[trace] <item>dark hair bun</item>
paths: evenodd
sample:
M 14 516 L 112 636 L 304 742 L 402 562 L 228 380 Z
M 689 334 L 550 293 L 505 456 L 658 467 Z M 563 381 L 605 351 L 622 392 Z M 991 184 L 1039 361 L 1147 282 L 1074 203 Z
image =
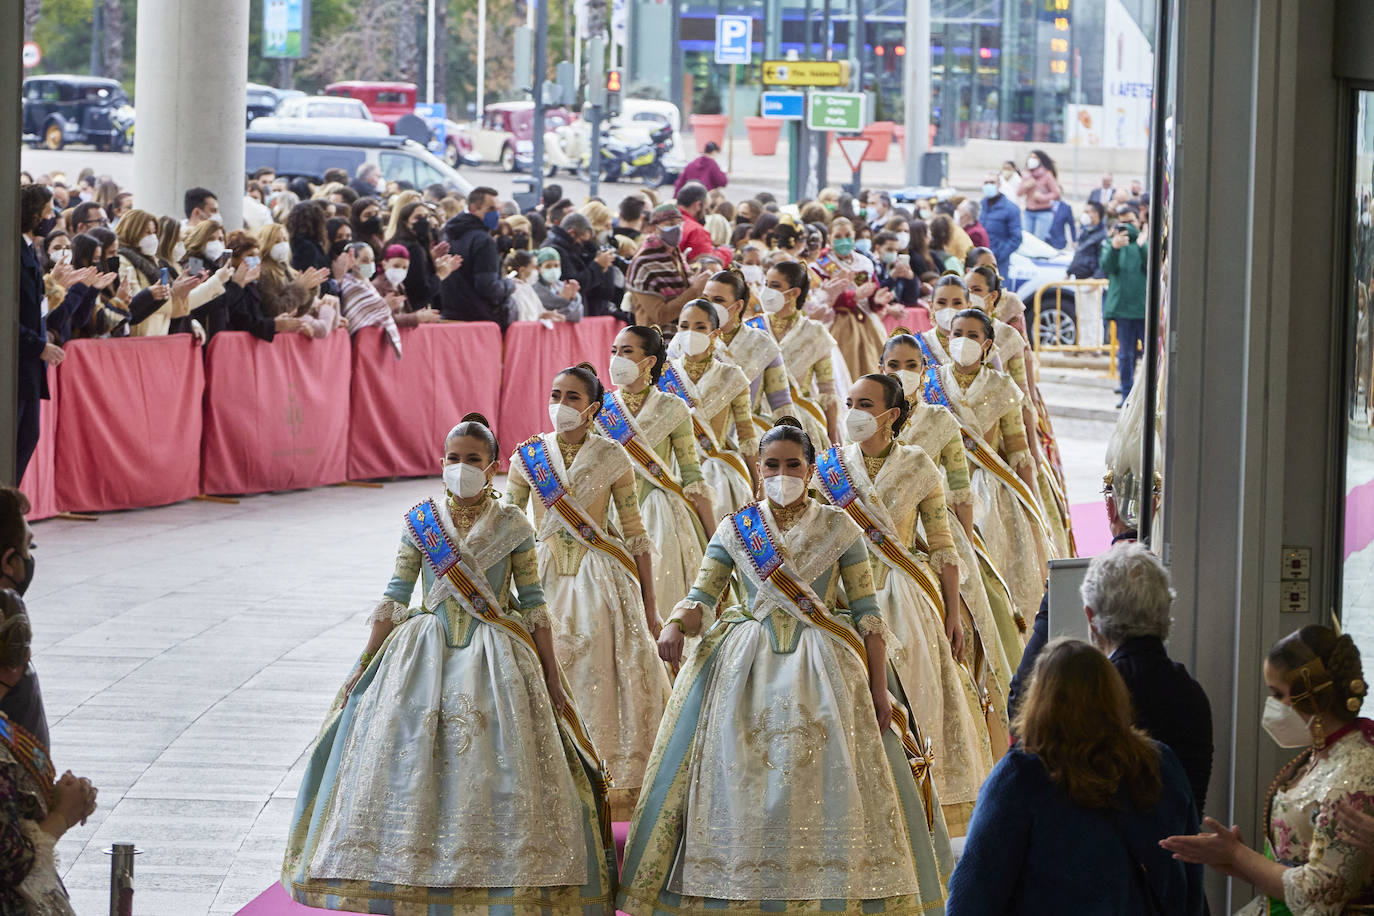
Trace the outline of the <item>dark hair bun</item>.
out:
M 585 361 L 577 364 L 577 367 L 584 369 L 589 372 L 595 377 L 599 377 L 594 366 L 590 363 Z
M 465 423 L 471 422 L 479 424 L 487 429 L 491 429 L 491 423 L 484 415 L 478 412 L 470 412 L 463 416 L 460 422 Z
M 805 431 L 802 425 L 796 418 L 789 416 L 784 416 L 779 418 L 772 424 L 772 428 L 785 427 L 791 427 Z

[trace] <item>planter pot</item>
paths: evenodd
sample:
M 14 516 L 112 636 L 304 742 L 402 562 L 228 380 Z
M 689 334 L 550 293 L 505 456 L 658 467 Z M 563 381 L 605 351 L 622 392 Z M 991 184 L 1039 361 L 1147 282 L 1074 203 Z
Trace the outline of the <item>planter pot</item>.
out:
M 728 115 L 710 115 L 694 114 L 688 119 L 694 133 L 696 149 L 699 154 L 704 153 L 707 143 L 714 142 L 719 146 L 723 147 L 725 134 L 729 121 Z
M 870 139 L 871 143 L 864 156 L 864 161 L 883 162 L 887 160 L 891 143 L 896 125 L 889 121 L 879 121 L 868 125 L 861 131 L 861 135 Z
M 753 117 L 746 117 L 744 121 L 752 154 L 758 156 L 772 156 L 776 154 L 782 125 L 782 121 L 773 118 Z

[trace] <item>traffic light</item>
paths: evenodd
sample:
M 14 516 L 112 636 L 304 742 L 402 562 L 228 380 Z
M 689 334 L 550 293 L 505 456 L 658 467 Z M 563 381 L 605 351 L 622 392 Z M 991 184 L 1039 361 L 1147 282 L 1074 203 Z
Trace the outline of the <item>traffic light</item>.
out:
M 605 105 L 607 116 L 613 116 L 619 114 L 621 107 L 622 79 L 622 71 L 618 69 L 606 70 L 605 94 L 606 98 Z

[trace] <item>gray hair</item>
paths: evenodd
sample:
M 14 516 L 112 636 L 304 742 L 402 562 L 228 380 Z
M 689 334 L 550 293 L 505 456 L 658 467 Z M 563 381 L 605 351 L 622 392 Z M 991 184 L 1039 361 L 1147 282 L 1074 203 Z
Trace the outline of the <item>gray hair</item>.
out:
M 966 199 L 959 204 L 958 209 L 966 212 L 971 216 L 974 221 L 977 221 L 981 213 L 981 207 L 979 203 L 971 199 Z
M 1147 636 L 1167 638 L 1171 623 L 1170 610 L 1175 594 L 1170 584 L 1169 573 L 1160 560 L 1144 546 L 1134 543 L 1120 543 L 1093 559 L 1085 575 L 1080 591 L 1084 605 L 1094 613 L 1094 628 L 1108 642 L 1118 644 L 1132 637 Z
M 592 230 L 591 224 L 585 215 L 577 212 L 571 212 L 565 216 L 559 224 L 562 229 L 570 235 L 577 233 L 586 232 L 590 233 Z

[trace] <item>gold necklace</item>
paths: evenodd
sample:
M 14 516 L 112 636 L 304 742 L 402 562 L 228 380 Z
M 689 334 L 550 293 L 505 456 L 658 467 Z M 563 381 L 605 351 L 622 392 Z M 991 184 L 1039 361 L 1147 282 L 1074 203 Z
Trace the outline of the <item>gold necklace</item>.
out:
M 957 364 L 951 363 L 954 377 L 957 383 L 962 390 L 966 390 L 977 377 L 981 369 L 981 365 L 976 366 L 970 371 L 963 371 Z
M 729 331 L 722 331 L 721 338 L 727 346 L 738 336 L 739 332 L 743 325 L 742 319 L 734 325 Z
M 710 367 L 713 360 L 713 352 L 708 350 L 704 357 L 687 357 L 684 361 L 684 365 L 690 379 L 694 384 L 699 381 Z
M 473 505 L 462 505 L 457 502 L 454 496 L 450 493 L 446 501 L 456 528 L 463 530 L 470 530 L 485 509 L 488 501 L 485 496 Z
M 636 393 L 625 391 L 621 392 L 626 408 L 632 415 L 637 415 L 649 394 L 653 390 L 653 386 L 645 386 L 642 390 Z
M 586 434 L 580 442 L 572 443 L 567 443 L 560 433 L 555 437 L 566 469 L 570 470 L 578 453 L 583 445 L 586 441 Z
M 888 456 L 891 452 L 893 443 L 889 442 L 887 446 L 876 456 L 869 456 L 868 454 L 861 452 L 866 470 L 871 481 L 875 481 Z
M 769 505 L 779 529 L 784 531 L 790 529 L 805 511 L 809 504 L 809 499 L 803 498 L 790 506 L 781 507 L 769 500 Z
M 790 315 L 786 316 L 781 316 L 774 314 L 770 319 L 770 325 L 774 333 L 776 339 L 781 340 L 801 316 L 801 312 L 797 310 Z

